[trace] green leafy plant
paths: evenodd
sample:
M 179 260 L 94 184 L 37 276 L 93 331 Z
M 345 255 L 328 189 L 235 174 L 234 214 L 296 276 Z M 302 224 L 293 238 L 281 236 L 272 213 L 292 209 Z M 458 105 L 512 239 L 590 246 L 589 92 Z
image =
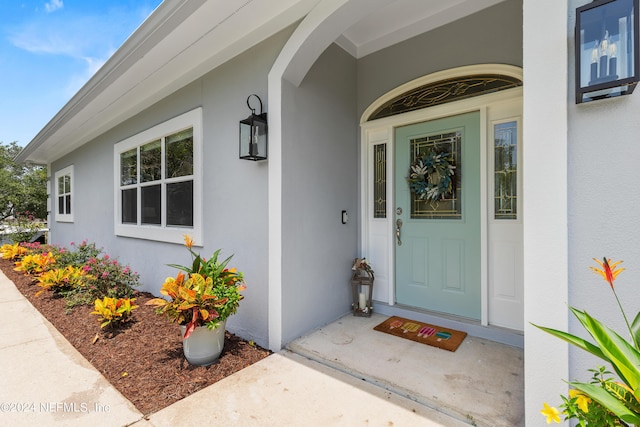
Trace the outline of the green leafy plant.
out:
M 206 326 L 211 329 L 216 328 L 220 323 L 236 312 L 240 302 L 244 297 L 239 293 L 245 289 L 243 275 L 234 268 L 226 268 L 232 256 L 222 261 L 218 260 L 220 250 L 215 251 L 211 258 L 207 260 L 202 258 L 192 250 L 193 242 L 189 236 L 185 236 L 185 244 L 192 256 L 192 265 L 188 267 L 175 264 L 169 265 L 182 270 L 175 278 L 171 277 L 166 279 L 161 289 L 160 293 L 170 299 L 158 298 L 150 300 L 146 304 L 156 306 L 156 314 L 165 315 L 171 321 L 186 326 L 185 339 L 199 326 Z M 186 277 L 182 271 L 188 273 Z
M 68 250 L 65 248 L 54 247 L 50 249 L 55 255 L 60 265 L 70 265 L 78 267 L 83 267 L 93 258 L 99 257 L 102 252 L 102 249 L 97 248 L 95 243 L 89 243 L 86 239 L 79 244 L 71 241 L 70 245 L 74 250 Z
M 135 293 L 134 288 L 138 286 L 139 282 L 139 275 L 131 270 L 129 266 L 123 265 L 116 259 L 111 258 L 108 254 L 100 257 L 91 258 L 84 264 L 83 269 L 94 277 L 89 285 L 88 290 L 92 295 L 99 297 L 103 296 L 118 297 L 132 297 Z
M 594 374 L 590 383 L 573 381 L 567 383 L 572 387 L 569 397 L 562 396 L 565 419 L 578 419 L 579 425 L 614 426 L 640 425 L 640 349 L 638 345 L 640 338 L 640 312 L 630 325 L 615 290 L 614 281 L 624 269 L 619 267 L 620 261 L 612 263 L 605 257 L 603 261 L 595 260 L 601 268 L 591 267 L 596 273 L 600 274 L 609 285 L 615 297 L 630 334 L 631 343 L 607 326 L 584 311 L 569 307 L 570 310 L 593 339 L 593 343 L 572 334 L 550 328 L 534 325 L 544 331 L 592 354 L 609 363 L 617 376 L 617 379 L 610 377 L 610 373 L 604 368 L 592 370 Z M 545 403 L 541 414 L 547 417 L 547 423 L 560 422 L 559 411 Z
M 15 142 L 5 144 L 0 141 L 0 221 L 15 215 L 16 212 L 30 211 L 38 218 L 47 218 L 47 168 L 42 166 L 19 163 L 14 160 L 23 148 Z
M 10 237 L 13 243 L 30 242 L 39 232 L 45 228 L 45 223 L 35 218 L 32 212 L 26 211 L 24 212 L 19 212 L 15 213 L 13 219 L 4 221 L 10 233 Z
M 101 299 L 96 299 L 94 305 L 94 310 L 91 314 L 100 316 L 101 328 L 109 326 L 113 328 L 116 328 L 131 320 L 132 311 L 139 307 L 135 304 L 134 306 L 135 298 L 118 298 L 105 297 Z

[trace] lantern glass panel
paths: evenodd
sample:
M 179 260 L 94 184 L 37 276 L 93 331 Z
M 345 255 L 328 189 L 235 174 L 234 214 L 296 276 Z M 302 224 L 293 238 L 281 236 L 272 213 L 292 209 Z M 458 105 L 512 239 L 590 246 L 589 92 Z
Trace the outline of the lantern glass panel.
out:
M 251 131 L 251 123 L 246 120 L 240 121 L 240 159 L 249 154 L 249 147 Z
M 266 120 L 261 117 L 263 116 L 253 115 L 240 122 L 240 159 L 257 160 L 262 160 L 267 158 L 267 125 Z
M 577 88 L 578 102 L 630 93 L 637 79 L 638 65 L 636 35 L 637 22 L 635 16 L 635 4 L 638 0 L 600 0 L 578 8 L 576 27 Z

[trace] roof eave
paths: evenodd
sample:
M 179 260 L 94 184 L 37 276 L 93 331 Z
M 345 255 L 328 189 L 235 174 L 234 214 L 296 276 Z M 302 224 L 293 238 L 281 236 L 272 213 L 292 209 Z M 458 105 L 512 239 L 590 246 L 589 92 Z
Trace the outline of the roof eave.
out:
M 157 8 L 107 61 L 16 157 L 16 162 L 48 165 L 156 102 L 182 86 L 200 77 L 210 70 L 300 19 L 316 4 L 318 0 L 290 0 L 279 3 L 279 8 L 267 1 L 255 0 L 165 0 Z M 248 28 L 232 24 L 239 19 L 250 23 L 248 32 L 239 32 L 238 28 Z M 188 57 L 182 62 L 181 75 L 175 77 L 174 63 Z M 178 27 L 188 24 L 188 35 Z M 213 52 L 208 58 L 203 53 Z M 170 46 L 174 51 L 169 51 L 166 46 Z

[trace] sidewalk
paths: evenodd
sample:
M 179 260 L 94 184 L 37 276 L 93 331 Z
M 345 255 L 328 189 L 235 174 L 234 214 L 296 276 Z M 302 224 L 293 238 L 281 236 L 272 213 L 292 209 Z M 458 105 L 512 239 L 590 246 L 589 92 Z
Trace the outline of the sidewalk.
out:
M 22 295 L 4 274 L 0 272 L 0 360 L 4 372 L 0 377 L 0 425 L 15 426 L 103 426 L 107 425 L 118 426 L 128 425 L 142 419 L 142 414 L 112 386 L 107 381 Z
M 4 372 L 0 379 L 0 425 L 23 426 L 133 426 L 138 427 L 193 426 L 214 422 L 229 426 L 394 426 L 457 427 L 467 425 L 429 408 L 338 371 L 285 350 L 269 357 L 150 416 L 148 420 L 126 399 L 81 355 L 64 338 L 20 293 L 6 276 L 0 271 L 0 357 Z

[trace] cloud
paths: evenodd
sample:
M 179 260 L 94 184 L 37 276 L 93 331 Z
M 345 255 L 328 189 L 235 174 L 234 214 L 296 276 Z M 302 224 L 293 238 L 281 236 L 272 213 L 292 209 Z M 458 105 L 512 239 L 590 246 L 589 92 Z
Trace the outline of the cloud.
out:
M 32 53 L 41 54 L 64 55 L 74 57 L 82 56 L 80 54 L 84 40 L 71 38 L 64 31 L 60 31 L 53 26 L 44 25 L 41 23 L 31 23 L 12 33 L 8 38 L 14 46 L 18 48 Z
M 77 60 L 84 60 L 89 57 L 100 58 L 111 54 L 114 50 L 114 46 L 118 46 L 139 22 L 124 10 L 111 10 L 104 14 L 82 15 L 69 11 L 63 14 L 36 17 L 31 20 L 9 30 L 8 40 L 16 47 L 31 53 L 37 54 L 60 55 L 70 57 Z M 62 0 L 51 0 L 51 3 L 62 4 Z
M 107 55 L 103 58 L 95 58 L 89 57 L 83 58 L 86 65 L 85 69 L 69 76 L 67 83 L 64 88 L 64 93 L 66 97 L 71 98 L 75 93 L 79 91 L 82 87 L 104 64 L 110 55 Z
M 11 27 L 6 30 L 10 43 L 17 48 L 35 55 L 57 56 L 62 61 L 66 58 L 72 60 L 76 64 L 73 72 L 67 74 L 67 81 L 61 86 L 65 92 L 75 92 L 95 73 L 151 11 L 148 5 L 138 5 L 134 9 L 123 7 L 110 7 L 100 10 L 95 10 L 88 14 L 68 7 L 64 9 L 64 13 L 36 15 L 16 26 Z M 48 11 L 55 7 L 63 7 L 63 0 L 50 0 L 46 3 Z
M 48 14 L 49 13 L 53 12 L 64 7 L 63 2 L 62 0 L 51 0 L 50 2 L 46 3 L 45 4 L 45 8 Z

